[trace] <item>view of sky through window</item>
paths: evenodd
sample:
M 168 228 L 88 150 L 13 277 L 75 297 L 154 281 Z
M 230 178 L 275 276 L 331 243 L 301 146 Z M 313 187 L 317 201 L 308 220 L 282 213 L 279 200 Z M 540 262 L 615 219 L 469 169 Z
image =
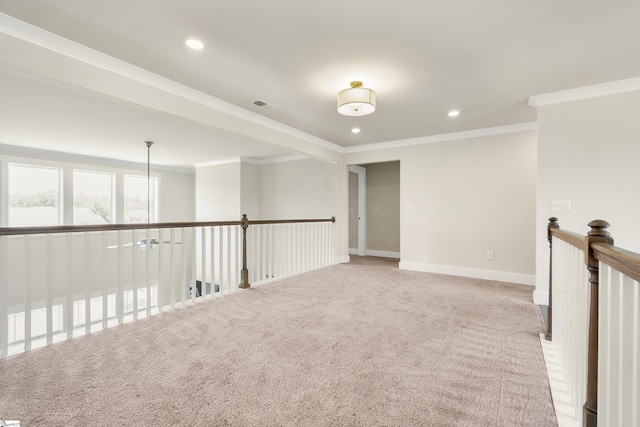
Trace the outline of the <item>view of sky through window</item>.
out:
M 113 210 L 113 191 L 114 175 L 109 173 L 82 171 L 76 170 L 74 173 L 74 225 L 109 223 L 113 223 L 115 219 Z
M 60 169 L 47 167 L 9 164 L 8 170 L 9 192 L 9 226 L 61 225 L 60 206 L 60 180 L 62 173 Z

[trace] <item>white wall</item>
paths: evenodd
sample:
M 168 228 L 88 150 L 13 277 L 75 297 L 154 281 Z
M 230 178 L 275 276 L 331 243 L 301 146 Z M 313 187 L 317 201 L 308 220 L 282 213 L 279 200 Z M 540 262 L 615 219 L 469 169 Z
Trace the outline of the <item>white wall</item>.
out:
M 640 121 L 637 116 L 640 103 L 640 91 L 627 93 L 605 96 L 538 107 L 539 138 L 537 196 L 536 239 L 537 257 L 535 302 L 546 305 L 548 296 L 548 243 L 546 239 L 546 226 L 550 216 L 558 217 L 561 228 L 583 234 L 589 231 L 588 222 L 595 219 L 604 219 L 611 224 L 610 230 L 616 245 L 640 253 L 640 169 L 637 164 L 640 157 Z M 571 211 L 550 211 L 550 200 L 571 200 Z
M 236 162 L 214 165 L 199 167 L 196 171 L 196 221 L 215 221 L 240 220 L 241 216 L 241 162 Z
M 513 133 L 347 154 L 345 160 L 347 164 L 361 164 L 399 160 L 401 165 L 401 268 L 510 281 L 530 284 L 534 283 L 535 258 L 536 131 Z M 493 251 L 496 259 L 487 261 L 487 251 Z
M 244 162 L 241 165 L 241 213 L 247 215 L 249 219 L 261 219 L 260 204 L 260 172 L 261 166 Z
M 163 222 L 190 222 L 195 220 L 195 174 L 191 173 L 161 172 L 160 193 L 160 220 Z
M 312 159 L 300 160 L 262 165 L 260 167 L 260 212 L 263 219 L 326 218 L 336 216 L 337 166 L 334 164 Z

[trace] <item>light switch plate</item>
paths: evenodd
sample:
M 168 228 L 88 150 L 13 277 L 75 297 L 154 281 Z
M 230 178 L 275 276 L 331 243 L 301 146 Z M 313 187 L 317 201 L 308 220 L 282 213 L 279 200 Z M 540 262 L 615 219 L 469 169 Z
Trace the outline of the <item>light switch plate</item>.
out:
M 551 203 L 551 211 L 570 211 L 571 209 L 571 201 L 569 200 L 552 200 Z

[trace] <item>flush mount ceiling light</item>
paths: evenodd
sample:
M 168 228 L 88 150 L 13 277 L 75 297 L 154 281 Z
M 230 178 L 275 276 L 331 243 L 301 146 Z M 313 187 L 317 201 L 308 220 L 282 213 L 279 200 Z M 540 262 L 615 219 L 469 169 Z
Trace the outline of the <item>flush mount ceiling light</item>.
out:
M 190 48 L 195 50 L 199 50 L 203 49 L 204 45 L 204 43 L 198 39 L 190 38 L 185 41 L 185 44 Z
M 351 116 L 361 116 L 369 114 L 375 111 L 376 105 L 376 93 L 370 89 L 362 87 L 362 82 L 358 81 L 353 81 L 351 84 L 351 88 L 343 90 L 337 94 L 337 109 L 340 114 Z
M 351 132 L 355 134 L 360 133 L 361 129 L 359 128 L 353 128 L 352 127 Z
M 453 111 L 449 111 L 448 114 L 449 117 L 457 117 L 460 113 L 460 112 L 456 110 L 451 110 Z

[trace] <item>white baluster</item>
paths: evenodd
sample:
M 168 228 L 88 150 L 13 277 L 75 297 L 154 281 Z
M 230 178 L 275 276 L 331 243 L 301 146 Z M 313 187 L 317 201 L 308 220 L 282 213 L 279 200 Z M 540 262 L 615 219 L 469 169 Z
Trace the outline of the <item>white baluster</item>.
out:
M 629 379 L 632 384 L 632 401 L 630 407 L 631 421 L 629 425 L 640 426 L 640 284 L 638 281 L 634 281 L 633 286 L 633 326 L 630 339 L 633 343 L 633 351 L 632 355 L 633 365 L 630 378 Z
M 186 292 L 185 287 L 188 282 L 186 266 L 187 264 L 187 254 L 188 244 L 186 228 L 182 228 L 182 260 L 180 268 L 180 281 L 179 286 L 180 298 L 181 306 L 184 307 L 186 303 Z
M 227 288 L 231 288 L 232 281 L 235 277 L 235 275 L 232 271 L 233 260 L 232 243 L 231 239 L 232 233 L 232 226 L 225 226 L 226 236 L 226 251 L 227 263 L 226 267 L 227 275 L 226 274 L 227 282 Z
M 611 285 L 612 279 L 611 275 L 612 269 L 608 266 L 600 263 L 599 276 L 599 344 L 598 375 L 600 379 L 611 378 L 611 368 L 611 327 L 612 305 Z M 603 425 L 610 425 L 609 421 L 612 408 L 611 396 L 608 390 L 609 382 L 600 380 L 598 386 L 598 417 Z
M 9 263 L 8 240 L 8 236 L 0 236 L 0 358 L 6 357 L 8 353 L 8 301 L 8 267 Z
M 175 228 L 171 228 L 170 235 L 170 239 L 169 266 L 169 277 L 170 297 L 170 308 L 173 310 L 175 307 L 176 297 L 175 293 L 176 289 L 176 281 L 174 267 L 175 260 L 176 240 L 176 232 Z
M 31 349 L 31 317 L 32 313 L 31 306 L 31 291 L 32 287 L 31 272 L 31 260 L 32 256 L 31 249 L 31 235 L 26 235 L 23 237 L 24 251 L 24 281 L 23 285 L 24 295 L 24 350 L 27 351 Z
M 123 231 L 119 230 L 117 233 L 117 255 L 118 259 L 117 266 L 118 271 L 117 278 L 116 307 L 117 324 L 122 324 L 124 321 L 124 314 L 125 310 L 124 305 L 124 251 L 122 246 L 123 244 Z
M 223 279 L 223 274 L 224 270 L 223 268 L 224 250 L 223 233 L 224 227 L 218 227 L 218 246 L 219 248 L 217 260 L 218 266 L 218 275 L 219 285 L 221 289 L 230 290 L 230 283 L 225 282 Z
M 154 249 L 152 245 L 151 231 L 148 227 L 145 231 L 145 237 L 146 241 L 144 254 L 145 258 L 145 290 L 146 312 L 146 317 L 150 317 L 151 315 L 152 298 L 151 297 L 151 281 L 150 277 L 151 265 L 151 260 L 153 253 Z
M 166 255 L 165 252 L 165 239 L 166 229 L 160 228 L 158 231 L 159 236 L 158 267 L 157 275 L 158 279 L 157 284 L 157 302 L 158 312 L 161 313 L 164 311 L 164 301 L 166 282 L 166 278 L 164 274 L 165 267 L 164 259 Z M 173 245 L 172 239 L 168 244 Z
M 53 344 L 53 268 L 53 264 L 52 259 L 53 255 L 52 244 L 52 238 L 51 234 L 46 234 L 45 266 L 46 275 L 45 279 L 46 319 L 46 341 L 47 345 Z
M 84 249 L 83 254 L 85 260 L 84 265 L 84 270 L 82 275 L 85 293 L 84 299 L 85 311 L 85 334 L 91 334 L 91 284 L 89 279 L 90 263 L 91 258 L 90 251 L 91 250 L 89 241 L 90 235 L 89 231 L 84 233 L 82 233 Z

